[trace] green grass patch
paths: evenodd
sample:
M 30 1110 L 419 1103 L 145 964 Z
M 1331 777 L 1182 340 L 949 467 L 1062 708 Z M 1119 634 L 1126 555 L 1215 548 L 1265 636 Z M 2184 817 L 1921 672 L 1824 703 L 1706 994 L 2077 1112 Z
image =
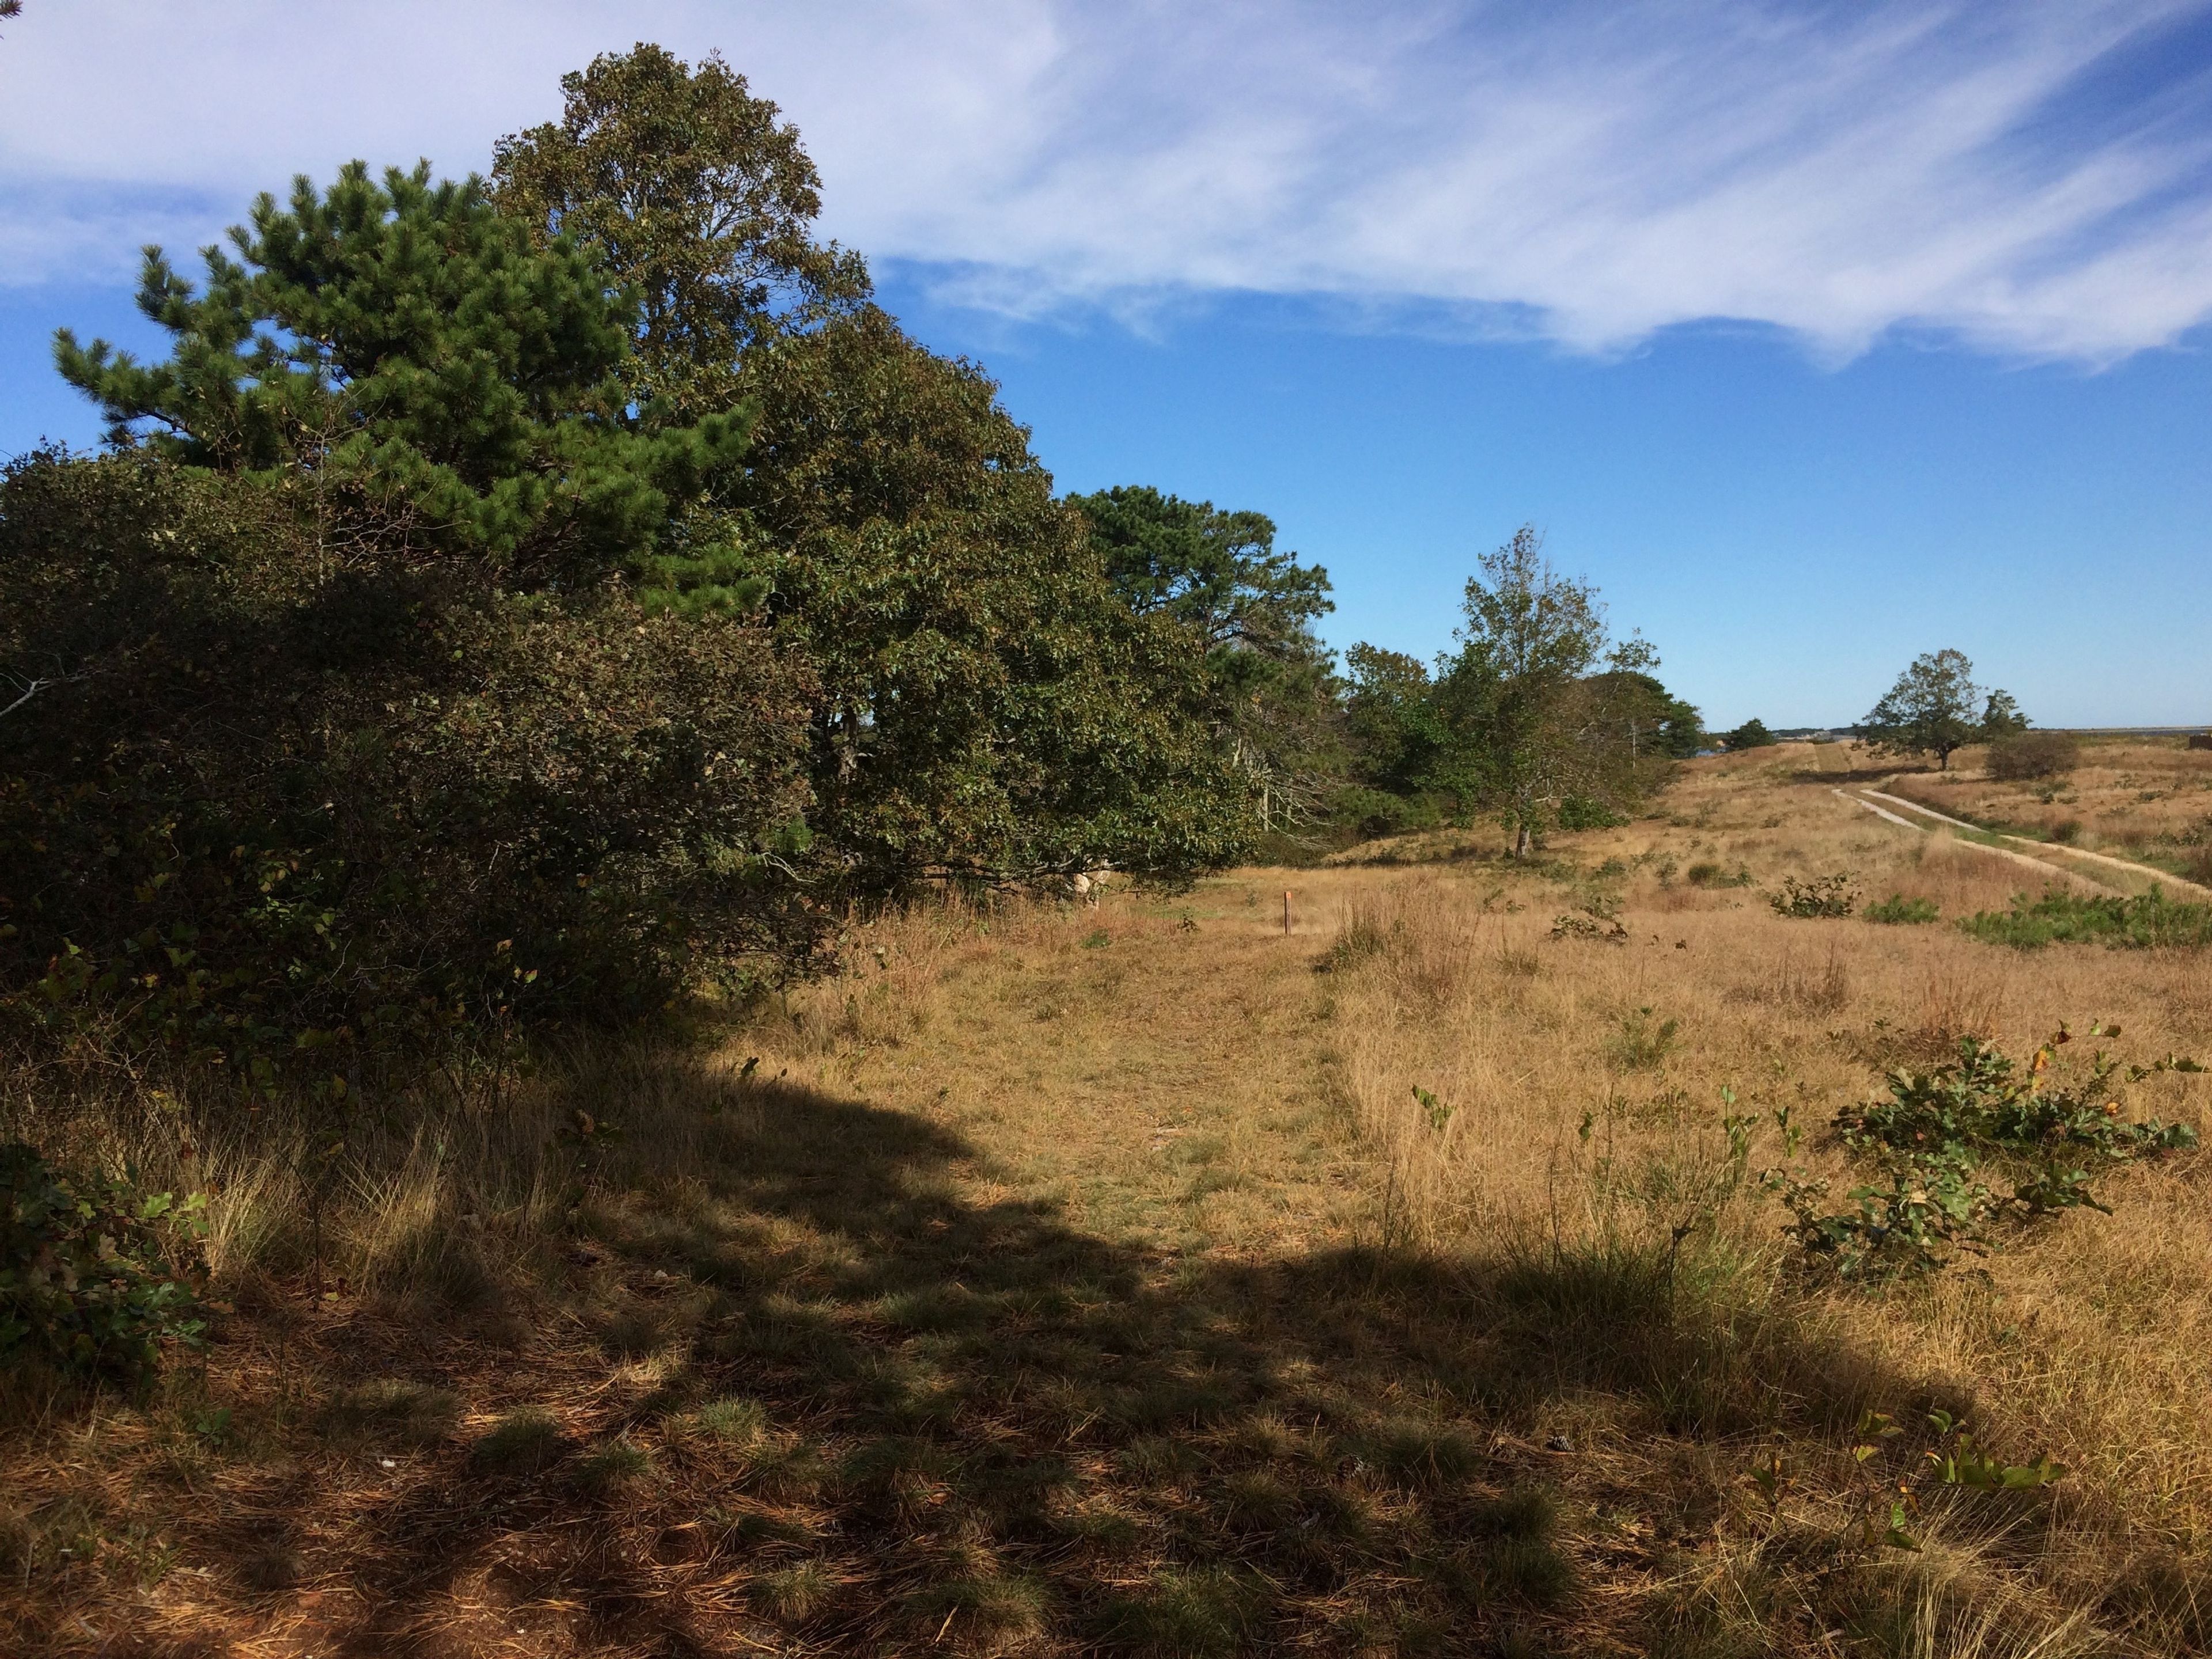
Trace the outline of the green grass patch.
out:
M 556 1421 L 545 1411 L 525 1407 L 504 1417 L 473 1447 L 472 1458 L 482 1468 L 507 1473 L 526 1473 L 544 1467 L 561 1454 L 564 1439 Z
M 1164 1659 L 1206 1659 L 1239 1652 L 1259 1620 L 1268 1597 L 1264 1583 L 1250 1573 L 1221 1566 L 1170 1567 L 1155 1573 L 1142 1591 L 1114 1598 L 1108 1607 L 1107 1627 L 1119 1644 Z
M 617 1439 L 603 1445 L 585 1457 L 576 1468 L 576 1480 L 584 1491 L 598 1495 L 610 1495 L 646 1478 L 652 1471 L 652 1459 L 647 1449 L 626 1440 Z
M 1866 921 L 1886 925 L 1915 925 L 1932 923 L 1939 920 L 1940 909 L 1934 901 L 1923 898 L 1908 899 L 1893 893 L 1890 897 L 1869 906 L 1863 913 Z
M 1978 913 L 1960 923 L 1967 933 L 1984 941 L 2027 951 L 2060 942 L 2100 943 L 2113 948 L 2201 947 L 2212 943 L 2212 905 L 2168 899 L 2160 888 L 2141 895 L 2087 896 L 2052 889 L 2033 902 L 2019 894 L 2008 911 Z

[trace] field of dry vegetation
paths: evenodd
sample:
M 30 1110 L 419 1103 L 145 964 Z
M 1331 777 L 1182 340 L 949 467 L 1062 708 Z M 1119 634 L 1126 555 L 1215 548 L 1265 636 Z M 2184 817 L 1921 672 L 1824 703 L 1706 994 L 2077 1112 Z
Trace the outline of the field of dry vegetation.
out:
M 1689 765 L 1654 816 L 1509 864 L 1482 836 L 1366 847 L 1317 870 L 1240 872 L 1183 894 L 912 912 L 854 928 L 843 975 L 685 1036 L 576 1047 L 518 1080 L 470 1084 L 437 1125 L 307 1178 L 272 1124 L 254 1146 L 182 1147 L 155 1110 L 126 1126 L 147 1174 L 210 1191 L 222 1320 L 145 1396 L 87 1399 L 12 1378 L 0 1451 L 0 1650 L 13 1654 L 1264 1654 L 2033 1656 L 2212 1653 L 2212 1165 L 2191 1152 L 2101 1176 L 2106 1213 L 2073 1209 L 1947 1273 L 1866 1287 L 1809 1272 L 1759 1171 L 1844 1170 L 1825 1131 L 1838 1110 L 1978 1036 L 2022 1058 L 2061 1022 L 2113 1021 L 2130 1054 L 2212 1053 L 2212 981 L 2203 950 L 1987 944 L 1953 924 L 2051 886 L 2097 892 L 2096 866 L 2041 871 L 1968 839 L 1885 820 L 1849 796 L 1886 775 L 1843 748 L 1787 745 Z M 2175 801 L 2212 776 L 2153 749 L 2103 754 L 2065 786 L 2104 846 L 2143 846 L 2107 826 L 2106 771 Z M 2047 1484 L 1996 1492 L 1931 1480 L 1932 1412 L 1962 1419 L 2002 1463 L 2063 1465 Z M 1928 901 L 1940 919 L 1918 925 L 1778 915 L 1768 892 L 1843 870 L 1866 900 Z M 2126 1113 L 2200 1122 L 2204 1079 L 2162 1074 L 2130 1091 Z M 1960 816 L 2027 822 L 1971 777 L 1905 786 Z M 64 1138 L 15 1086 L 4 1127 Z

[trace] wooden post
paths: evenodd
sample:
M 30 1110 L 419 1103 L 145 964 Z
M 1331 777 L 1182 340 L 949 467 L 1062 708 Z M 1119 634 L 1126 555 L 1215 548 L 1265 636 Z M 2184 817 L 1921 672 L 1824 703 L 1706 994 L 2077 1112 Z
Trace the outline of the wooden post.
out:
M 1290 890 L 1285 890 L 1283 899 L 1283 926 L 1285 937 L 1291 933 L 1291 894 Z

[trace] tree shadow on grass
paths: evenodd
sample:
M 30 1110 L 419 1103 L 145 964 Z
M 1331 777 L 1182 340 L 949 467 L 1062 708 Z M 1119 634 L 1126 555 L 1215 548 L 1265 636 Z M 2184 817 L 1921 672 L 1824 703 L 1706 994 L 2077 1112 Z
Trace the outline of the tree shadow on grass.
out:
M 1361 1249 L 1262 1263 L 1175 1259 L 1072 1229 L 1047 1204 L 963 1199 L 961 1177 L 985 1168 L 981 1151 L 924 1119 L 798 1089 L 690 1079 L 714 1108 L 716 1146 L 693 1179 L 592 1198 L 566 1280 L 543 1293 L 540 1340 L 524 1359 L 498 1358 L 461 1328 L 413 1333 L 413 1374 L 545 1413 L 410 1452 L 404 1484 L 337 1521 L 335 1452 L 328 1486 L 274 1473 L 181 1523 L 188 1554 L 258 1548 L 272 1513 L 292 1512 L 286 1545 L 312 1565 L 273 1569 L 343 1589 L 319 1620 L 321 1650 L 622 1652 L 1580 1652 L 1596 1606 L 1577 1586 L 1619 1567 L 1573 1521 L 1597 1502 L 1639 1509 L 1666 1537 L 1708 1522 L 1711 1485 L 1668 1474 L 1667 1459 L 1779 1422 L 1838 1432 L 1884 1381 L 1790 1332 L 1687 1311 L 1650 1258 L 1444 1262 Z M 328 1346 L 327 1388 L 358 1385 L 394 1352 L 367 1332 L 354 1347 Z M 241 1608 L 283 1605 L 289 1586 L 236 1578 Z M 1634 1440 L 1641 1473 L 1610 1464 L 1607 1447 Z

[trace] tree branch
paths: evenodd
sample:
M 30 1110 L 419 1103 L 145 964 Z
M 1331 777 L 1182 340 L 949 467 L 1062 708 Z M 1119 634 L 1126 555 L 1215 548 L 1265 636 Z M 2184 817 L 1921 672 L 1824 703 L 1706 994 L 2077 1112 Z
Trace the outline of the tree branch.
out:
M 14 701 L 0 709 L 0 719 L 3 719 L 28 702 L 40 693 L 56 685 L 70 683 L 86 678 L 82 672 L 75 674 L 30 680 Z

